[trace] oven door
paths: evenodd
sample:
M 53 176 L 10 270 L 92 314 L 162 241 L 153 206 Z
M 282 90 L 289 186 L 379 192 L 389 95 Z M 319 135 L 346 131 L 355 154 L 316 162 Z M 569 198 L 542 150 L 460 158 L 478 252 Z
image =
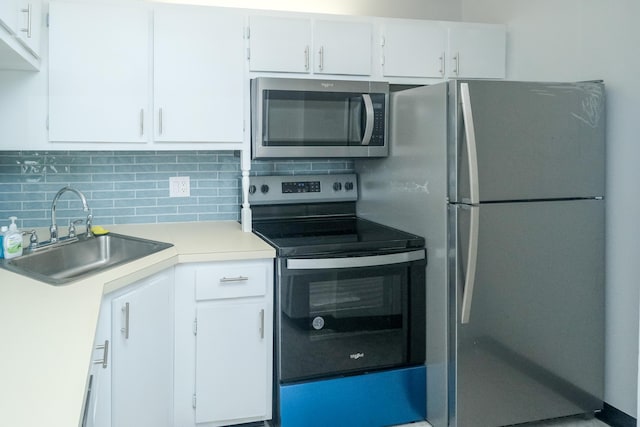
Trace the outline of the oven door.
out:
M 334 258 L 283 258 L 279 260 L 277 294 L 278 372 L 281 383 L 424 363 L 425 348 L 425 250 L 420 250 L 381 255 Z

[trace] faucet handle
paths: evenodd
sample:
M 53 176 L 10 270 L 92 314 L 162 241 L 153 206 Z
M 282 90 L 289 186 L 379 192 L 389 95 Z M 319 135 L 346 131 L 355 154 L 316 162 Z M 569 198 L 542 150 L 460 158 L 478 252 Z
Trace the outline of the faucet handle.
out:
M 33 229 L 29 231 L 23 231 L 22 234 L 23 236 L 28 234 L 30 235 L 29 242 L 30 240 L 29 249 L 33 249 L 37 247 L 38 245 L 38 237 L 35 229 Z
M 91 237 L 94 237 L 94 235 L 91 228 L 92 228 L 92 223 L 93 217 L 91 212 L 89 209 L 89 212 L 87 216 L 85 224 L 86 224 L 86 236 L 87 238 Z
M 69 222 L 68 233 L 68 237 L 71 238 L 76 237 L 76 225 L 82 224 L 85 221 L 82 219 L 75 219 L 77 220 L 72 220 Z

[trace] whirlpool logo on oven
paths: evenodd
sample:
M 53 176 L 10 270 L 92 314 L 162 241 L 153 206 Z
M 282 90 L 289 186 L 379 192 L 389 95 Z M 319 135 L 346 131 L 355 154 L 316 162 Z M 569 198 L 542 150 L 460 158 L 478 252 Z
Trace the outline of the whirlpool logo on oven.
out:
M 366 356 L 364 355 L 366 354 L 358 352 L 360 353 L 358 353 L 350 354 L 350 359 L 355 360 L 357 360 Z

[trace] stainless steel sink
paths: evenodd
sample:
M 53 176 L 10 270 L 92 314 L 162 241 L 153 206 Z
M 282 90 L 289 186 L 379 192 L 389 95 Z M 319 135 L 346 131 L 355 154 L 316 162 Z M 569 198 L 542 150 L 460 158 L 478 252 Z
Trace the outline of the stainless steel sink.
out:
M 3 260 L 1 266 L 5 269 L 54 285 L 64 285 L 72 282 L 160 251 L 173 246 L 171 244 L 111 233 L 79 240 L 68 243 L 54 245 L 20 257 L 8 260 Z

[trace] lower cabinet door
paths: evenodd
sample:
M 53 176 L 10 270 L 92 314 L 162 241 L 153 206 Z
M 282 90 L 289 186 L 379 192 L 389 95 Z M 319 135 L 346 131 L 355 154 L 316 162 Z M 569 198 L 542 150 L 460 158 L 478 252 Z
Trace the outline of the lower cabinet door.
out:
M 264 418 L 271 400 L 267 398 L 269 370 L 267 364 L 268 335 L 265 331 L 265 304 L 261 301 L 226 301 L 224 303 L 214 302 L 197 303 L 196 367 L 195 400 L 195 423 L 216 423 L 213 425 L 224 425 L 251 421 Z
M 172 297 L 173 280 L 173 268 L 141 281 L 132 291 L 112 299 L 113 358 L 111 367 L 112 371 L 112 425 L 119 427 L 171 427 L 173 418 L 173 305 Z

